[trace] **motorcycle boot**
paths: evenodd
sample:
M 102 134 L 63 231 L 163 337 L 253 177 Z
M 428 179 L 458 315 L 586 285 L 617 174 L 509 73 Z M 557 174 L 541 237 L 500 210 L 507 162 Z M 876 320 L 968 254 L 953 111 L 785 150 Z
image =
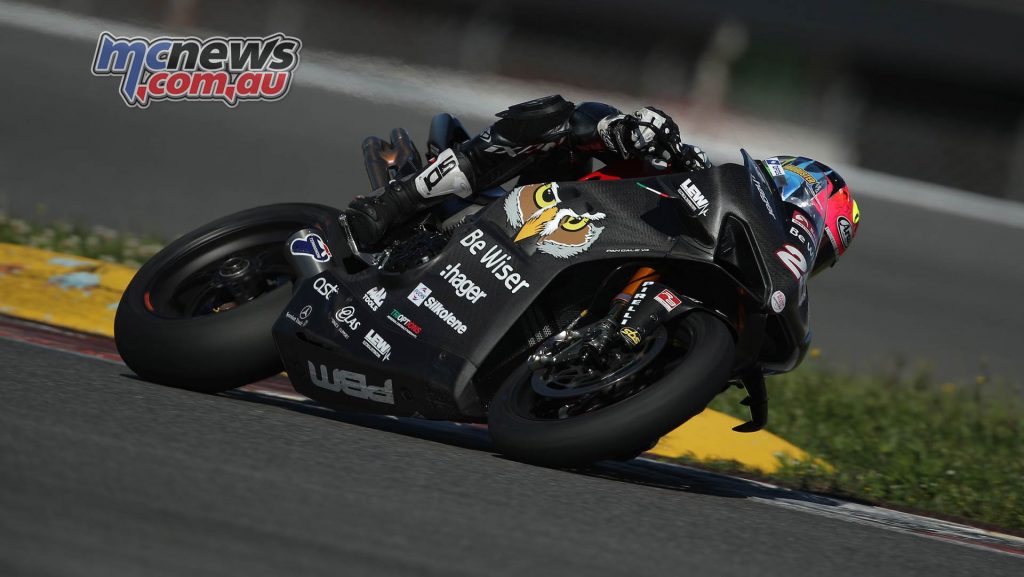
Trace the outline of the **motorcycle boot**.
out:
M 468 162 L 463 156 L 450 148 L 441 153 L 431 165 L 417 174 L 391 181 L 379 192 L 369 196 L 357 196 L 345 211 L 351 233 L 358 244 L 363 247 L 375 245 L 380 242 L 389 229 L 421 211 L 436 205 L 447 195 L 455 194 L 461 197 L 469 196 L 472 191 L 469 179 L 463 170 L 468 167 Z

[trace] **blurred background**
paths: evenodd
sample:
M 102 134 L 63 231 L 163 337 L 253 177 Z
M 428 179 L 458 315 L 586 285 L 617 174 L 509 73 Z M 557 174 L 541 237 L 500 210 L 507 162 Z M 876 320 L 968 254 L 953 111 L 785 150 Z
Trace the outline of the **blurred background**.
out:
M 356 1 L 324 0 L 55 0 L 41 4 L 175 29 L 200 28 L 235 34 L 263 34 L 283 30 L 301 38 L 307 48 L 378 57 L 404 63 L 524 80 L 566 84 L 584 89 L 626 94 L 693 110 L 683 122 L 699 122 L 701 132 L 724 133 L 748 121 L 763 129 L 811 131 L 835 158 L 864 167 L 998 197 L 1024 200 L 1024 156 L 1024 4 L 1016 0 L 872 0 L 822 3 L 789 1 L 765 3 L 754 0 L 645 0 L 629 2 L 606 0 L 518 0 Z
M 687 139 L 710 151 L 715 162 L 735 161 L 742 146 L 756 156 L 799 153 L 838 167 L 859 199 L 865 216 L 858 241 L 838 267 L 812 282 L 812 326 L 820 358 L 844 367 L 931 371 L 938 381 L 984 382 L 994 378 L 1024 383 L 1024 359 L 1020 354 L 1024 285 L 1024 48 L 1024 5 L 1016 0 L 872 0 L 818 3 L 741 0 L 519 1 L 454 0 L 373 2 L 358 0 L 55 0 L 25 4 L 0 0 L 0 51 L 8 81 L 0 97 L 0 210 L 32 218 L 44 204 L 49 217 L 171 237 L 225 213 L 263 203 L 296 200 L 342 205 L 366 188 L 359 147 L 362 137 L 405 125 L 421 144 L 431 115 L 446 109 L 477 131 L 509 105 L 556 91 L 575 101 L 602 100 L 627 110 L 651 103 L 672 113 Z M 116 95 L 116 80 L 89 75 L 97 35 L 107 29 L 123 35 L 167 33 L 262 35 L 280 31 L 303 40 L 302 61 L 290 96 L 277 103 L 245 103 L 233 110 L 217 103 L 158 103 L 145 110 L 127 109 Z

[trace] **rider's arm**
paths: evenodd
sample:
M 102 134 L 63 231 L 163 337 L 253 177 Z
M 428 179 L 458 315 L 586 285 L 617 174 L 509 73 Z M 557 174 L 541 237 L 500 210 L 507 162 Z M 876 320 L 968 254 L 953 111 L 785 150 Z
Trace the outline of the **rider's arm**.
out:
M 617 150 L 612 133 L 613 124 L 626 116 L 617 109 L 607 104 L 596 102 L 585 102 L 577 105 L 570 119 L 571 131 L 570 129 L 569 143 L 574 150 L 599 159 L 603 162 L 607 163 L 622 159 L 623 155 Z
M 571 116 L 574 110 L 574 105 L 556 94 L 513 106 L 498 114 L 499 120 L 476 136 L 456 146 L 455 151 L 460 158 L 459 166 L 467 176 L 474 190 L 481 190 L 498 185 L 516 176 L 546 153 L 564 145 L 568 140 Z
M 698 169 L 710 166 L 706 156 L 698 149 L 681 143 L 677 126 L 665 113 L 649 107 L 628 115 L 609 105 L 596 102 L 585 102 L 575 106 L 558 95 L 552 95 L 513 106 L 498 114 L 499 120 L 476 136 L 454 148 L 460 171 L 465 174 L 473 190 L 481 190 L 499 185 L 523 172 L 533 163 L 556 150 L 569 150 L 607 163 L 629 158 L 648 156 L 668 162 L 682 157 L 687 169 Z

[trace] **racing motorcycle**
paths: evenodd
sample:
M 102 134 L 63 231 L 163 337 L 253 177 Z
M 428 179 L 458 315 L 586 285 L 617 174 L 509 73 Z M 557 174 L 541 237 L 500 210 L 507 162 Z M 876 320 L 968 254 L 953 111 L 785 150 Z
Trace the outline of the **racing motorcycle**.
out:
M 656 440 L 700 412 L 729 385 L 745 387 L 752 418 L 735 430 L 757 431 L 767 423 L 766 375 L 792 370 L 800 363 L 809 345 L 805 277 L 796 277 L 776 253 L 788 235 L 776 217 L 784 208 L 766 167 L 743 151 L 743 164 L 725 164 L 697 172 L 658 171 L 639 160 L 609 165 L 576 181 L 523 183 L 509 192 L 500 188 L 451 199 L 412 218 L 372 250 L 356 244 L 341 210 L 317 204 L 278 204 L 246 210 L 212 222 L 176 240 L 141 267 L 122 297 L 115 321 L 116 346 L 127 365 L 144 380 L 207 393 L 226 391 L 285 371 L 297 392 L 326 406 L 343 410 L 487 424 L 497 450 L 515 459 L 548 466 L 573 466 L 611 458 L 630 458 L 652 447 Z M 370 137 L 364 144 L 365 162 L 373 189 L 425 166 L 407 133 L 396 128 L 388 142 Z M 432 120 L 427 159 L 469 137 L 456 118 L 443 113 Z M 814 262 L 810 246 L 800 246 L 801 256 Z

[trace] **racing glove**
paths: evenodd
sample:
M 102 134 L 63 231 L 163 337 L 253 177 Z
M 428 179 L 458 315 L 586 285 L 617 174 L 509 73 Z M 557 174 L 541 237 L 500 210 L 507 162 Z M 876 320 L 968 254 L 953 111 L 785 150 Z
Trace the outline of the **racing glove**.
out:
M 607 147 L 626 159 L 638 156 L 647 156 L 659 169 L 671 165 L 679 169 L 694 171 L 712 167 L 712 165 L 706 154 L 700 148 L 682 143 L 678 126 L 667 114 L 653 107 L 645 107 L 629 115 L 619 115 L 606 118 L 599 123 L 598 130 Z

